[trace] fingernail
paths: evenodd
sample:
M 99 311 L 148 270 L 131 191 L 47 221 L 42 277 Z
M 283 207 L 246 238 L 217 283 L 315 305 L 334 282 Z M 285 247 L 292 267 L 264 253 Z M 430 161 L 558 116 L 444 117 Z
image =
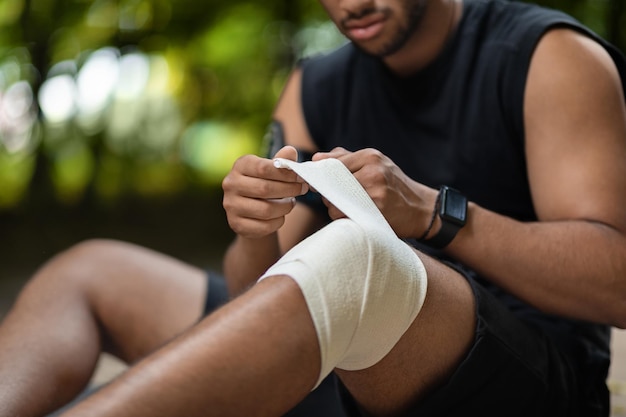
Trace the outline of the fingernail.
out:
M 273 163 L 276 168 L 287 168 L 288 166 L 283 160 L 279 159 L 275 159 L 274 158 Z

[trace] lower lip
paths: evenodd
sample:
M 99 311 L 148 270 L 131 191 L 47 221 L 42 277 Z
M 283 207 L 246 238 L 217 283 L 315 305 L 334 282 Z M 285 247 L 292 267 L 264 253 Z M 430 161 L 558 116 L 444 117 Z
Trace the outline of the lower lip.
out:
M 372 24 L 361 28 L 354 28 L 348 29 L 348 34 L 351 39 L 360 41 L 369 40 L 375 38 L 382 31 L 383 27 L 383 21 Z

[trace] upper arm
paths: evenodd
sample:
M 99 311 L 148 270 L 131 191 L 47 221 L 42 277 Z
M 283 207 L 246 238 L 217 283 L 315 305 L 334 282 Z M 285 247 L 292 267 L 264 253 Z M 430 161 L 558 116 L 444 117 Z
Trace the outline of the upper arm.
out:
M 547 33 L 540 42 L 532 59 L 525 95 L 524 113 L 529 180 L 536 211 L 540 220 L 584 219 L 604 223 L 626 233 L 626 109 L 621 81 L 614 62 L 604 48 L 590 39 L 569 29 L 556 29 Z
M 302 68 L 297 68 L 290 76 L 274 111 L 273 118 L 282 124 L 285 137 L 285 144 L 311 152 L 317 151 L 317 147 L 311 137 L 307 127 L 302 108 L 301 96 Z
M 318 150 L 308 131 L 303 113 L 301 101 L 301 91 L 302 71 L 299 67 L 290 76 L 274 111 L 273 119 L 281 123 L 283 129 L 285 144 L 313 153 Z M 303 239 L 317 230 L 323 225 L 323 218 L 312 209 L 300 203 L 286 216 L 285 223 L 278 232 L 281 252 L 284 253 Z

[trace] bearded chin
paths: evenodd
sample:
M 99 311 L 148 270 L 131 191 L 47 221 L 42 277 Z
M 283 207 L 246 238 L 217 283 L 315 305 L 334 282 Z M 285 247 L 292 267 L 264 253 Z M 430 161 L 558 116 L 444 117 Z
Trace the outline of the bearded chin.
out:
M 377 50 L 373 51 L 364 51 L 380 58 L 384 58 L 394 54 L 404 47 L 407 42 L 411 37 L 419 28 L 422 22 L 424 16 L 427 3 L 427 0 L 414 0 L 407 4 L 404 13 L 408 18 L 403 26 L 399 27 L 393 38 Z

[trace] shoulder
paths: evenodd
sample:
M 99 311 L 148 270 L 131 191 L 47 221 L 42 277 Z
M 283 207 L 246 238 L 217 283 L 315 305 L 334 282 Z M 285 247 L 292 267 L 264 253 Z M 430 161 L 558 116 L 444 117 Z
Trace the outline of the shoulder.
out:
M 476 57 L 476 62 L 485 66 L 485 71 L 504 84 L 499 85 L 506 95 L 512 94 L 520 98 L 520 94 L 523 90 L 530 62 L 541 39 L 554 27 L 567 27 L 582 32 L 588 30 L 573 18 L 561 12 L 532 4 L 497 0 L 468 0 L 460 33 L 461 44 L 468 54 Z
M 593 67 L 604 68 L 617 77 L 624 70 L 624 57 L 610 45 L 591 33 L 576 27 L 560 26 L 552 28 L 543 35 L 535 49 L 533 56 L 533 62 L 537 65 L 557 65 L 567 73 L 575 73 Z M 556 71 L 550 71 L 554 76 Z
M 579 97 L 587 97 L 590 101 L 593 97 L 601 98 L 603 94 L 619 97 L 621 102 L 626 91 L 626 58 L 619 50 L 587 28 L 579 24 L 562 24 L 549 26 L 538 40 L 536 45 L 533 49 L 529 67 L 527 88 L 534 86 L 541 95 L 550 92 Z
M 601 220 L 608 224 L 624 226 L 623 212 L 614 207 L 623 207 L 626 166 L 626 110 L 624 91 L 626 76 L 623 59 L 613 56 L 603 43 L 584 33 L 568 28 L 556 28 L 545 34 L 540 41 L 532 58 L 525 95 L 524 113 L 528 167 L 539 215 L 543 218 L 581 218 Z M 566 206 L 556 204 L 559 200 L 568 202 Z
M 562 25 L 584 28 L 581 24 L 572 17 L 560 11 L 539 6 L 534 4 L 499 0 L 471 0 L 467 2 L 465 19 L 470 30 L 480 37 L 482 41 L 489 45 L 496 45 L 501 48 L 505 48 L 517 53 L 523 52 L 530 53 L 534 48 L 539 39 L 552 27 Z
M 565 27 L 553 28 L 543 36 L 537 45 L 530 64 L 526 95 L 526 111 L 533 111 L 533 104 L 543 104 L 561 98 L 563 105 L 570 109 L 579 101 L 582 108 L 592 105 L 604 107 L 607 102 L 622 108 L 626 89 L 626 62 L 623 56 L 603 42 L 587 33 Z M 529 100 L 534 97 L 534 101 Z
M 595 63 L 601 62 L 616 74 L 622 72 L 622 80 L 626 71 L 625 59 L 619 51 L 571 16 L 559 11 L 527 3 L 498 0 L 467 0 L 467 27 L 463 29 L 473 42 L 474 53 L 482 58 L 477 61 L 483 64 L 485 73 L 493 79 L 514 130 L 523 138 L 525 129 L 524 114 L 522 106 L 526 103 L 528 86 L 531 77 L 541 82 L 533 85 L 549 84 L 563 74 L 561 70 L 570 72 L 584 56 L 576 56 L 579 48 L 595 56 Z

